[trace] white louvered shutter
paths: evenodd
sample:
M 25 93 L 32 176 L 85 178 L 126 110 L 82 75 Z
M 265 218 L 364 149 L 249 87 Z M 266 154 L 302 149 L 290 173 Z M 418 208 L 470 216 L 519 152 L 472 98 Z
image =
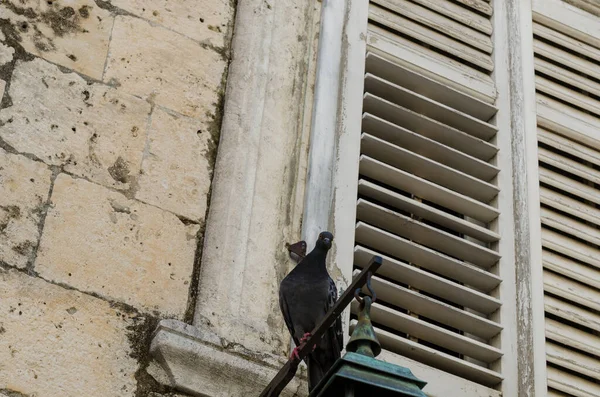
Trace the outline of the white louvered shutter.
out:
M 501 302 L 491 294 L 501 281 L 495 268 L 500 257 L 495 247 L 500 235 L 491 230 L 499 213 L 494 203 L 499 191 L 495 179 L 499 170 L 494 164 L 497 148 L 494 143 L 498 130 L 491 121 L 496 113 L 496 88 L 490 75 L 493 70 L 491 4 L 483 0 L 372 0 L 369 6 L 366 64 L 355 237 L 355 268 L 364 267 L 373 255 L 381 255 L 385 262 L 372 282 L 378 298 L 372 309 L 372 319 L 385 354 L 398 354 L 490 388 L 486 395 L 498 395 L 494 389 L 504 378 L 490 367 L 504 354 L 490 342 L 502 331 L 502 325 L 492 320 L 492 314 L 500 308 Z
M 600 396 L 600 189 L 600 68 L 600 36 L 586 37 L 585 27 L 592 22 L 600 26 L 600 19 L 569 6 L 553 1 L 534 5 L 534 39 L 538 124 L 539 169 L 546 323 L 546 345 L 549 396 Z M 583 5 L 592 6 L 590 1 L 569 1 Z

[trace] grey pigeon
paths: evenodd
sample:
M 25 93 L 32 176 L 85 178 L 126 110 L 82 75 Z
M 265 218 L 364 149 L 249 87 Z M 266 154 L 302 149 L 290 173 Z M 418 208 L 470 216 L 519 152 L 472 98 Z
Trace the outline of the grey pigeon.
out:
M 298 265 L 283 279 L 280 285 L 279 296 L 280 307 L 288 329 L 297 347 L 292 351 L 292 357 L 298 358 L 298 349 L 305 343 L 310 334 L 337 300 L 337 290 L 334 282 L 329 275 L 326 268 L 326 256 L 332 244 L 333 236 L 330 232 L 322 232 L 319 236 L 314 249 L 302 259 Z M 308 368 L 308 380 L 309 390 L 313 389 L 340 356 L 343 342 L 341 320 L 339 316 L 336 321 L 316 344 L 313 351 L 304 358 Z

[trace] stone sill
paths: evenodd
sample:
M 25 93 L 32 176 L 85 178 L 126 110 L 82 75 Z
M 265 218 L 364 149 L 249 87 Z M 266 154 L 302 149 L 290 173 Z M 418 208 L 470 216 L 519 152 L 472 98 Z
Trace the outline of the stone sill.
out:
M 229 343 L 211 331 L 203 329 L 175 320 L 162 320 L 157 327 L 149 350 L 159 365 L 148 368 L 152 375 L 162 383 L 195 396 L 225 397 L 242 396 L 258 396 L 285 363 L 284 358 L 268 354 L 253 352 L 238 344 Z M 302 373 L 294 378 L 282 393 L 281 397 L 302 397 L 307 395 L 307 388 L 305 378 L 305 371 L 301 367 Z

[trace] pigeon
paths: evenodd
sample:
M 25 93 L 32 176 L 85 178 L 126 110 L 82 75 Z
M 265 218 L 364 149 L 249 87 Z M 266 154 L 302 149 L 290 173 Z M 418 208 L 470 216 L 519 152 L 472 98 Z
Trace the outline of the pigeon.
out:
M 299 359 L 298 350 L 304 345 L 314 329 L 338 299 L 337 287 L 326 270 L 326 255 L 332 244 L 333 236 L 330 232 L 322 232 L 319 236 L 314 249 L 302 259 L 298 265 L 283 279 L 280 285 L 279 296 L 280 307 L 286 324 L 296 346 L 290 358 Z M 315 387 L 340 356 L 343 342 L 341 319 L 338 317 L 336 321 L 315 345 L 312 352 L 304 358 L 308 368 L 308 380 L 309 392 Z

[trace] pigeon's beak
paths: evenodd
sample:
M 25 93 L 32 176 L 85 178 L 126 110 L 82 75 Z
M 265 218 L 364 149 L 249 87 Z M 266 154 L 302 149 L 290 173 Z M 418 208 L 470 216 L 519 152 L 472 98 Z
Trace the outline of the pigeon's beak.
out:
M 328 246 L 331 245 L 331 239 L 327 238 L 325 238 L 323 239 L 324 243 Z

